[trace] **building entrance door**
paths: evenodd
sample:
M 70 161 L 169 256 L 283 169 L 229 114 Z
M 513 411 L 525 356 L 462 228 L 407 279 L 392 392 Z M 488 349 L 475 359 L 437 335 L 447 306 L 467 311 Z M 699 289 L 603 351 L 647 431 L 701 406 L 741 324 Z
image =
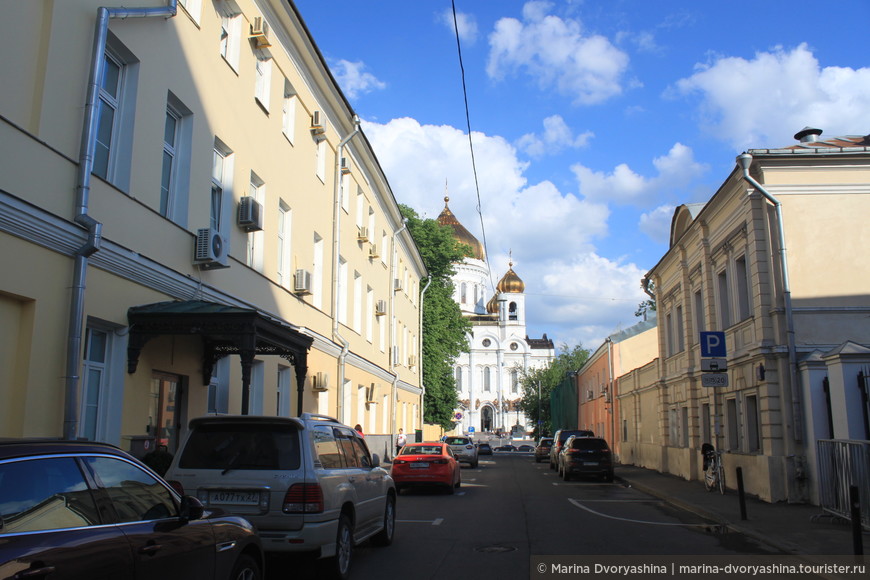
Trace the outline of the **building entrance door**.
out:
M 149 414 L 148 434 L 155 439 L 155 446 L 165 445 L 168 451 L 173 454 L 177 451 L 179 443 L 178 439 L 181 417 L 182 392 L 180 376 L 156 372 L 152 374 L 151 387 L 151 394 Z
M 482 410 L 481 417 L 481 430 L 485 432 L 489 432 L 493 431 L 493 412 L 492 408 L 488 406 L 484 406 Z

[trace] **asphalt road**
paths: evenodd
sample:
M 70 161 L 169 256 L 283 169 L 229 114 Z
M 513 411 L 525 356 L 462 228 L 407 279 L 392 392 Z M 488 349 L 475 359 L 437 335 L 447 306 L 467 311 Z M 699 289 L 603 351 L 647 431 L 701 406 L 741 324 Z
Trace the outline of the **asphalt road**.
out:
M 765 548 L 739 535 L 726 532 L 692 514 L 671 507 L 657 499 L 621 484 L 590 480 L 563 481 L 544 463 L 535 463 L 531 453 L 498 453 L 482 458 L 477 469 L 462 467 L 462 486 L 454 496 L 435 490 L 408 490 L 400 495 L 397 508 L 397 529 L 394 544 L 386 549 L 365 545 L 356 548 L 351 574 L 354 579 L 410 578 L 419 579 L 495 579 L 506 580 L 530 578 L 530 563 L 532 556 L 601 555 L 770 554 Z M 269 578 L 286 578 L 290 567 L 296 574 L 314 570 L 309 564 L 270 563 Z

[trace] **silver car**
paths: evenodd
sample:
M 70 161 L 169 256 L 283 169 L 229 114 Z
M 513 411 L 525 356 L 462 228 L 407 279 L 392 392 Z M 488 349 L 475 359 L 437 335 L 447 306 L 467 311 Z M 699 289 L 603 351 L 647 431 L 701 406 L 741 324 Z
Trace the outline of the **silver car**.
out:
M 475 469 L 478 465 L 478 448 L 469 437 L 459 436 L 447 436 L 445 442 L 452 450 L 458 462 L 463 462 L 468 463 Z
M 193 419 L 186 438 L 165 476 L 176 488 L 196 497 L 208 508 L 212 507 L 245 517 L 257 526 L 265 552 L 312 552 L 322 559 L 329 576 L 347 578 L 354 546 L 370 538 L 377 544 L 386 545 L 392 543 L 395 526 L 396 489 L 390 474 L 379 466 L 379 457 L 370 453 L 363 438 L 351 428 L 330 417 L 304 413 L 300 418 L 245 416 L 210 416 Z

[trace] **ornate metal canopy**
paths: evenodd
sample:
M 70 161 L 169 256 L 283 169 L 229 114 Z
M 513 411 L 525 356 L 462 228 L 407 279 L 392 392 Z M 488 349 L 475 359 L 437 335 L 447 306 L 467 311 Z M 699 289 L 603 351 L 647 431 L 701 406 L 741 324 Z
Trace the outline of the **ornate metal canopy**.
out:
M 307 368 L 307 353 L 314 339 L 292 328 L 286 324 L 259 311 L 204 301 L 169 301 L 128 308 L 128 319 L 130 330 L 128 349 L 128 373 L 135 373 L 142 348 L 152 338 L 163 335 L 201 335 L 203 344 L 203 384 L 209 384 L 215 362 L 226 355 L 240 355 L 242 370 L 242 414 L 247 414 L 252 363 L 256 355 L 277 355 L 287 360 L 294 368 L 297 381 L 298 400 L 300 412 L 302 407 L 302 396 Z

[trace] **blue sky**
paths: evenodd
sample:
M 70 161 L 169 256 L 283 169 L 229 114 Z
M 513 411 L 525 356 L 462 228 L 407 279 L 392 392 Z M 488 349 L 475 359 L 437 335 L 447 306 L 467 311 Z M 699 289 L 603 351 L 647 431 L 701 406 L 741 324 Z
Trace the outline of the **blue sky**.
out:
M 528 334 L 534 338 L 546 333 L 558 343 L 595 349 L 608 334 L 636 324 L 635 309 L 644 298 L 639 279 L 667 252 L 667 237 L 674 206 L 708 200 L 734 167 L 735 156 L 748 148 L 782 147 L 794 143 L 793 135 L 807 125 L 821 128 L 826 136 L 870 133 L 870 70 L 865 46 L 870 16 L 870 1 L 849 0 L 827 3 L 798 0 L 743 3 L 660 0 L 567 0 L 563 1 L 455 0 L 480 196 L 479 215 L 451 0 L 294 0 L 340 86 L 359 116 L 398 201 L 433 219 L 442 209 L 446 183 L 452 211 L 487 247 L 494 283 L 502 277 L 512 254 L 515 272 L 526 282 Z

